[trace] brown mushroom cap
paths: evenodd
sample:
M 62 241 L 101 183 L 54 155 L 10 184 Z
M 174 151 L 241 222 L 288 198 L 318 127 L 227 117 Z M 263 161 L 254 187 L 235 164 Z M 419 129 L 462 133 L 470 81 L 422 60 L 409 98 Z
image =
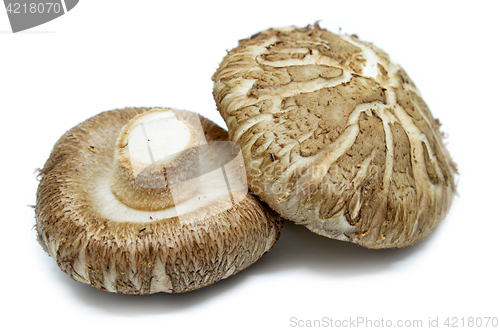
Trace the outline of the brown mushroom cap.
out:
M 60 138 L 41 172 L 36 205 L 36 226 L 40 244 L 57 262 L 61 269 L 74 279 L 102 290 L 127 294 L 148 294 L 158 292 L 185 292 L 206 286 L 237 273 L 252 264 L 271 248 L 279 236 L 282 223 L 276 215 L 266 209 L 250 194 L 243 195 L 239 201 L 222 196 L 183 215 L 176 215 L 171 206 L 158 211 L 156 207 L 149 210 L 129 206 L 112 193 L 111 184 L 115 177 L 115 144 L 124 126 L 135 116 L 150 110 L 146 108 L 126 108 L 105 112 L 91 118 L 71 129 Z M 188 122 L 200 118 L 206 141 L 218 141 L 227 140 L 227 133 L 215 124 L 195 113 L 173 110 L 177 115 Z
M 319 234 L 372 248 L 403 247 L 423 239 L 435 229 L 449 210 L 455 190 L 454 177 L 456 169 L 444 144 L 439 122 L 433 117 L 415 85 L 400 66 L 390 61 L 389 56 L 380 49 L 353 36 L 332 34 L 317 25 L 313 27 L 270 29 L 240 41 L 239 46 L 229 52 L 214 75 L 214 96 L 219 110 L 228 126 L 230 139 L 240 145 L 247 170 L 249 188 L 272 208 L 283 216 Z

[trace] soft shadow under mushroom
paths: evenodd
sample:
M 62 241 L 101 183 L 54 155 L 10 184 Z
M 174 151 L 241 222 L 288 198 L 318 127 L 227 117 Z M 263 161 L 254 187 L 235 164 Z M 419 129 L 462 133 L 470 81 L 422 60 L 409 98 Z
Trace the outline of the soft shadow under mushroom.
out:
M 280 239 L 272 250 L 268 253 L 266 258 L 249 270 L 249 274 L 263 273 L 290 272 L 298 268 L 306 268 L 318 273 L 336 278 L 346 278 L 379 273 L 393 268 L 396 264 L 405 260 L 416 254 L 432 241 L 433 234 L 426 240 L 409 247 L 394 249 L 369 249 L 350 243 L 319 236 L 302 226 L 286 221 L 282 229 Z
M 242 283 L 249 275 L 247 270 L 209 286 L 196 290 L 188 292 L 175 294 L 169 293 L 159 293 L 148 295 L 127 295 L 105 292 L 74 281 L 62 273 L 58 273 L 60 282 L 66 283 L 77 300 L 97 310 L 105 312 L 108 314 L 119 316 L 134 316 L 168 314 L 174 313 L 200 305 L 221 296 L 221 294 L 231 291 Z M 257 265 L 261 261 L 257 261 Z

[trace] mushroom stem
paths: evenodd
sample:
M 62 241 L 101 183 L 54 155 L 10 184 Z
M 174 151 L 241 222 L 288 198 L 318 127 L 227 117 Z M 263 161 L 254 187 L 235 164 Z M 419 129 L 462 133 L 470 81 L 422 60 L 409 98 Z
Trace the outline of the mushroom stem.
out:
M 171 110 L 156 108 L 134 117 L 122 130 L 116 142 L 114 163 L 115 171 L 111 185 L 111 190 L 120 201 L 131 208 L 142 210 L 154 211 L 172 207 L 176 204 L 189 198 L 196 189 L 196 179 L 199 167 L 198 153 L 199 136 L 194 126 L 178 116 Z

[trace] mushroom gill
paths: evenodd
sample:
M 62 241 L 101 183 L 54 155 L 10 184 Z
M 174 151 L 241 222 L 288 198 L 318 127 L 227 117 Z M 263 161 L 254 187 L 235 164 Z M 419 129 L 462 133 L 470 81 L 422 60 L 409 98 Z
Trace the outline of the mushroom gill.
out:
M 215 166 L 208 158 L 218 145 L 227 143 L 227 133 L 212 122 L 192 112 L 166 109 L 126 108 L 101 113 L 81 123 L 64 134 L 55 145 L 41 173 L 35 210 L 38 239 L 45 251 L 56 260 L 60 268 L 75 280 L 105 291 L 127 294 L 149 294 L 159 292 L 184 292 L 207 286 L 247 268 L 271 248 L 278 238 L 282 223 L 279 217 L 265 208 L 249 193 L 245 183 L 238 186 L 235 182 L 243 177 L 240 169 L 234 170 L 229 166 L 239 155 L 235 152 Z M 169 146 L 162 146 L 161 141 Z

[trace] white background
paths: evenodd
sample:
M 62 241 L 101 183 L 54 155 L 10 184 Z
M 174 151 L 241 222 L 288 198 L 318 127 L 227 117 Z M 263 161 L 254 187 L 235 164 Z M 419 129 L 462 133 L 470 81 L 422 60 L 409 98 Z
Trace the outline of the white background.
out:
M 500 188 L 498 169 L 500 114 L 498 99 L 500 82 L 498 9 L 495 1 L 354 1 L 227 1 L 114 1 L 83 0 L 67 14 L 52 22 L 12 35 L 6 12 L 0 7 L 0 130 L 2 150 L 1 248 L 2 324 L 39 330 L 147 330 L 193 330 L 205 328 L 255 330 L 300 329 L 292 322 L 321 319 L 346 320 L 362 317 L 373 321 L 422 320 L 425 329 L 429 320 L 438 318 L 441 327 L 447 317 L 484 317 L 500 317 L 499 250 L 500 217 L 498 211 Z M 444 124 L 442 128 L 448 135 L 447 143 L 460 172 L 457 197 L 448 216 L 435 233 L 422 242 L 409 248 L 375 251 L 321 237 L 301 227 L 286 223 L 281 238 L 271 251 L 247 270 L 207 288 L 184 294 L 160 294 L 138 297 L 105 293 L 74 281 L 61 271 L 35 241 L 33 208 L 37 183 L 33 171 L 44 164 L 54 143 L 64 132 L 80 122 L 103 111 L 126 106 L 163 106 L 196 111 L 224 126 L 213 101 L 211 76 L 227 51 L 236 46 L 238 40 L 270 27 L 311 24 L 321 19 L 321 26 L 335 32 L 355 33 L 363 40 L 374 42 L 404 67 L 420 89 L 433 114 Z

